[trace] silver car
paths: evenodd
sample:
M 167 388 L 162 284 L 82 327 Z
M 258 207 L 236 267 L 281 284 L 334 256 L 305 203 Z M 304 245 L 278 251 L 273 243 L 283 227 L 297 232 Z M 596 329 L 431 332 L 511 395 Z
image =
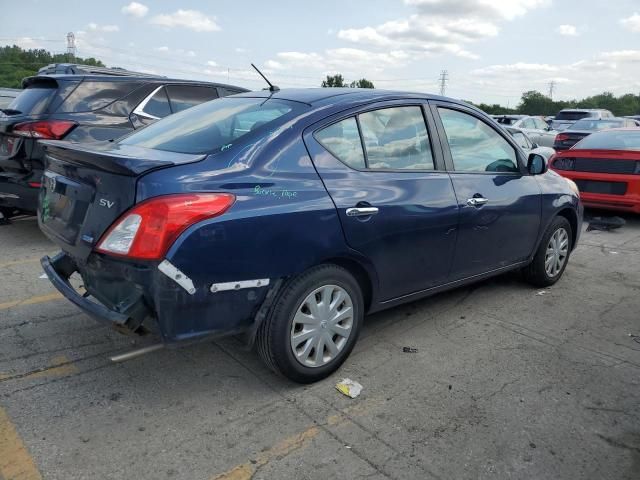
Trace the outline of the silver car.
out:
M 540 146 L 551 147 L 553 146 L 557 132 L 551 129 L 547 123 L 542 117 L 522 115 L 495 115 L 493 117 L 497 122 L 506 127 L 512 127 L 524 131 L 533 142 Z
M 534 153 L 544 156 L 548 161 L 556 152 L 553 148 L 545 146 L 541 146 L 532 140 L 524 130 L 512 127 L 505 127 L 505 129 L 514 139 L 527 155 Z

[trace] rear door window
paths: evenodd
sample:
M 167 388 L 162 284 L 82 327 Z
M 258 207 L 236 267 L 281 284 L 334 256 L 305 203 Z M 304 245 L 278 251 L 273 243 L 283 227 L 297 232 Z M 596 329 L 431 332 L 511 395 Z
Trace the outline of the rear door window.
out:
M 137 82 L 107 81 L 101 81 L 85 80 L 77 86 L 77 87 L 62 104 L 58 111 L 62 113 L 73 113 L 94 111 L 104 107 L 127 95 L 141 85 Z
M 408 106 L 383 109 L 364 113 L 359 115 L 359 119 L 366 152 L 368 167 L 372 169 L 419 169 L 434 170 L 434 163 L 429 138 L 421 106 Z
M 515 173 L 519 172 L 516 150 L 512 146 L 512 145 L 495 130 L 475 116 L 456 110 L 439 107 L 438 111 L 443 124 L 450 150 L 455 170 L 462 172 L 476 172 Z
M 217 89 L 212 87 L 184 85 L 169 85 L 166 87 L 172 110 L 175 114 L 176 113 L 208 101 L 218 98 Z

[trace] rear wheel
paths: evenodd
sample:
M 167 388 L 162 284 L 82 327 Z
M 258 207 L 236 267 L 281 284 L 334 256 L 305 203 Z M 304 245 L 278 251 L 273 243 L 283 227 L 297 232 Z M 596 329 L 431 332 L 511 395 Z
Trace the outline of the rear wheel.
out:
M 9 219 L 15 216 L 19 213 L 16 209 L 8 207 L 0 207 L 0 224 L 9 221 Z
M 535 286 L 544 287 L 555 284 L 561 277 L 567 265 L 572 247 L 572 231 L 571 226 L 567 219 L 563 217 L 556 217 L 545 233 L 539 247 L 533 260 L 523 271 L 526 280 Z
M 258 331 L 256 343 L 259 354 L 271 369 L 299 383 L 310 383 L 324 378 L 337 370 L 348 356 L 356 342 L 362 322 L 364 306 L 361 290 L 357 282 L 347 270 L 335 265 L 320 265 L 293 279 L 286 285 Z

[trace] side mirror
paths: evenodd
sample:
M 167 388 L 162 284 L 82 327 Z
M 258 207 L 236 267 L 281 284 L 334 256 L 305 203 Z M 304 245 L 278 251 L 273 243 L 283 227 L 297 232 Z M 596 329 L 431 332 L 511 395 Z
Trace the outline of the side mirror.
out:
M 527 171 L 532 175 L 538 175 L 546 173 L 548 169 L 548 163 L 547 159 L 543 156 L 535 153 L 531 153 L 528 158 Z
M 531 149 L 535 149 L 540 147 L 539 146 L 537 143 L 533 142 L 531 148 Z

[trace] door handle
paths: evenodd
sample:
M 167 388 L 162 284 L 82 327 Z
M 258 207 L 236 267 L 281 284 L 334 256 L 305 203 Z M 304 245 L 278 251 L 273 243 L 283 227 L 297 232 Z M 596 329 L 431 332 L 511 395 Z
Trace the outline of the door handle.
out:
M 489 200 L 483 197 L 472 197 L 474 198 L 469 198 L 466 202 L 468 206 L 477 207 L 484 205 L 484 204 L 488 203 Z
M 377 214 L 380 210 L 376 207 L 355 207 L 346 209 L 346 215 L 350 217 L 369 216 Z

